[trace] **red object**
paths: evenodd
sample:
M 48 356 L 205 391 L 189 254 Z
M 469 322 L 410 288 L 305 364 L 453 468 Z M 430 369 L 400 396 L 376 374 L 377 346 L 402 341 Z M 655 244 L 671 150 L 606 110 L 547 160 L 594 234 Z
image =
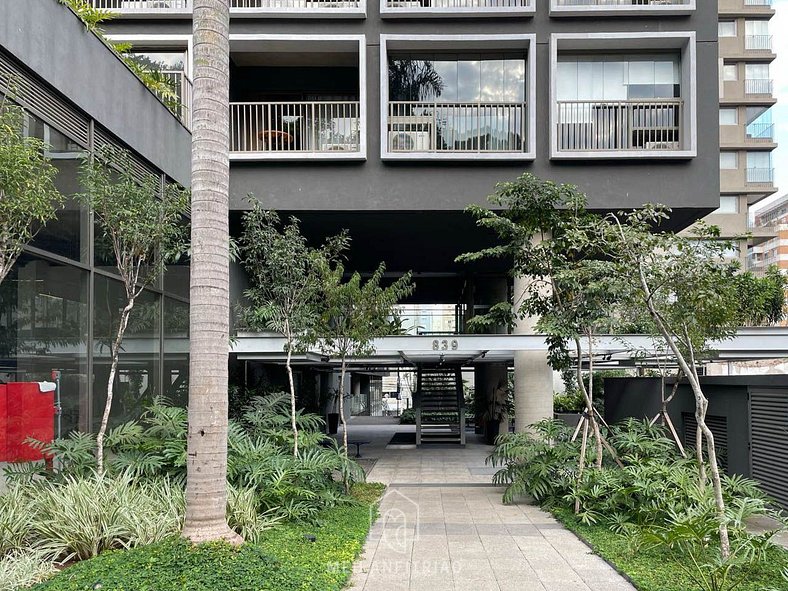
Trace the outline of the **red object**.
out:
M 29 438 L 47 442 L 52 441 L 54 437 L 54 419 L 55 415 L 54 398 L 55 391 L 42 393 L 37 382 L 13 382 L 6 384 L 6 408 L 7 426 L 5 451 L 5 460 L 11 462 L 32 461 L 44 459 L 43 454 L 24 442 Z
M 5 384 L 0 384 L 0 461 L 6 461 L 7 451 L 7 426 L 8 422 L 7 409 L 7 389 Z

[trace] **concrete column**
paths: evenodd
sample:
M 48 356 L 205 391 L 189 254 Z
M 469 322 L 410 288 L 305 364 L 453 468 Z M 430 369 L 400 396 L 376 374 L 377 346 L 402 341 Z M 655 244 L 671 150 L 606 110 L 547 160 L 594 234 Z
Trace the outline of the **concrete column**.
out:
M 547 352 L 546 348 L 542 351 L 516 351 L 514 357 L 514 382 L 515 430 L 519 432 L 524 432 L 530 424 L 553 416 L 553 371 L 547 360 Z M 538 318 L 530 317 L 517 321 L 513 334 L 535 334 L 534 326 Z M 516 277 L 514 283 L 515 304 L 527 288 L 528 278 Z

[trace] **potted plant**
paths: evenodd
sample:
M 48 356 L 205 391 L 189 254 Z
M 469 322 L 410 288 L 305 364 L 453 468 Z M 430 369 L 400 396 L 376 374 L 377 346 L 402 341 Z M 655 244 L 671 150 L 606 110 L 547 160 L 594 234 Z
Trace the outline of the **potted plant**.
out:
M 338 404 L 340 393 L 340 389 L 336 388 L 332 390 L 329 398 L 327 407 L 329 410 L 326 414 L 326 419 L 327 431 L 329 435 L 337 435 L 338 430 L 340 415 L 338 411 Z
M 562 393 L 554 393 L 554 417 L 562 421 L 571 427 L 576 427 L 580 420 L 581 414 L 585 407 L 585 401 L 582 394 L 579 389 L 575 388 Z

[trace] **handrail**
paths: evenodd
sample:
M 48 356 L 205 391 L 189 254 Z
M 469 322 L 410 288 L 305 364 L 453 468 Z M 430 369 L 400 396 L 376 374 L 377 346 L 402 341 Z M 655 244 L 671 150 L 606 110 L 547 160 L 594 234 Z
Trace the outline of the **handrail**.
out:
M 745 35 L 745 49 L 749 50 L 764 51 L 772 51 L 772 35 Z
M 765 78 L 758 79 L 745 79 L 745 94 L 772 94 L 773 88 L 773 83 L 771 79 Z

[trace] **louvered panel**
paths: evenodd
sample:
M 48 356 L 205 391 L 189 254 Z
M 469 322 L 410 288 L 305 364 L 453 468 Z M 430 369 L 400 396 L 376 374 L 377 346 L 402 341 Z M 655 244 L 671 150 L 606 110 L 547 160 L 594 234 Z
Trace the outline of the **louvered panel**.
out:
M 788 507 L 788 390 L 754 390 L 750 392 L 750 402 L 752 445 L 751 451 L 752 459 L 752 477 L 759 481 L 763 489 L 787 509 Z
M 728 441 L 727 418 L 723 416 L 706 415 L 706 423 L 713 435 L 719 464 L 722 469 L 727 472 L 728 466 Z M 683 412 L 682 416 L 684 436 L 684 446 L 690 448 L 694 449 L 697 428 L 697 424 L 694 413 Z
M 99 125 L 94 125 L 94 149 L 97 154 L 106 153 L 108 149 L 122 149 L 126 150 L 130 159 L 131 171 L 134 177 L 141 182 L 151 178 L 158 179 L 157 170 L 150 166 L 133 152 L 116 140 L 112 134 Z M 109 163 L 119 167 L 119 163 L 113 162 Z
M 0 92 L 11 97 L 23 107 L 73 140 L 84 147 L 88 147 L 89 139 L 89 119 L 68 104 L 30 74 L 5 53 L 0 50 Z

